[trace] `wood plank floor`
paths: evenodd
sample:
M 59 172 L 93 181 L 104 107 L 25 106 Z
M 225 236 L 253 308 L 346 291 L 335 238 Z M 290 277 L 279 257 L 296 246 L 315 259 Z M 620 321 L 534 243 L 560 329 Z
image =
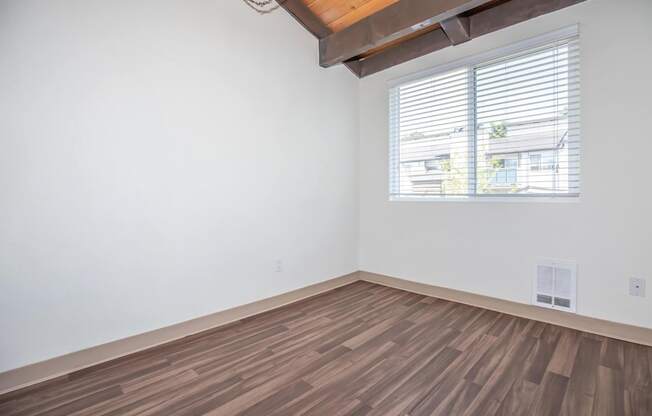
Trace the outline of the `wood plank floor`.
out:
M 652 348 L 637 345 L 363 282 L 357 283 L 223 327 L 74 373 L 0 397 L 0 415 L 266 415 L 484 415 L 652 415 Z

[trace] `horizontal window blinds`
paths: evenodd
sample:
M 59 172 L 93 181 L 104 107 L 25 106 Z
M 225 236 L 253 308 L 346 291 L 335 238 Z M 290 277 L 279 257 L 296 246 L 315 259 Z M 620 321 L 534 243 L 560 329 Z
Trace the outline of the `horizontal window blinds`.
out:
M 398 85 L 390 89 L 390 193 L 392 197 L 471 196 L 532 196 L 565 197 L 579 195 L 580 155 L 579 43 L 576 35 L 509 56 L 469 65 Z

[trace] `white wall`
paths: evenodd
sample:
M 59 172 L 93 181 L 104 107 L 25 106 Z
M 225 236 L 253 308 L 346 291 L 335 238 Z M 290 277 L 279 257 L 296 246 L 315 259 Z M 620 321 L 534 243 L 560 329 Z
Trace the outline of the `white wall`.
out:
M 360 269 L 516 301 L 528 304 L 536 260 L 541 257 L 572 259 L 578 261 L 578 313 L 614 321 L 652 327 L 652 198 L 650 194 L 652 139 L 650 132 L 652 85 L 652 3 L 648 0 L 590 0 L 579 5 L 476 39 L 469 43 L 437 52 L 364 79 L 360 87 Z M 558 29 L 579 22 L 581 32 L 582 131 L 583 149 L 582 172 L 582 196 L 580 203 L 516 203 L 388 202 L 388 110 L 387 81 L 391 79 Z M 647 298 L 636 298 L 626 295 L 629 276 L 645 277 L 648 283 Z
M 283 11 L 261 18 L 240 1 L 210 0 L 0 0 L 0 371 L 233 307 L 357 270 L 357 80 L 344 68 L 321 70 L 317 63 L 317 41 Z M 277 258 L 284 259 L 284 272 L 273 272 Z
M 628 276 L 642 276 L 652 285 L 652 237 L 649 156 L 652 152 L 648 123 L 651 119 L 652 2 L 595 0 L 423 57 L 358 82 L 345 68 L 319 69 L 315 40 L 284 12 L 261 18 L 238 1 L 180 0 L 0 0 L 0 329 L 0 371 L 150 330 L 311 284 L 360 269 L 527 303 L 535 259 L 545 256 L 579 261 L 579 314 L 652 327 L 652 292 L 644 299 L 626 296 Z M 583 194 L 580 203 L 388 203 L 387 80 L 579 22 L 582 30 Z M 275 259 L 284 259 L 284 272 L 275 273 Z

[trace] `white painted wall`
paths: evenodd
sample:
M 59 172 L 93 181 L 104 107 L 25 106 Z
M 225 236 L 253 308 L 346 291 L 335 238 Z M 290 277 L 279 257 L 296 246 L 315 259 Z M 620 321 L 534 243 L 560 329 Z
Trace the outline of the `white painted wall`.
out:
M 648 124 L 651 119 L 652 5 L 648 0 L 593 0 L 413 61 L 357 82 L 343 67 L 322 70 L 317 66 L 316 41 L 284 12 L 260 18 L 238 1 L 180 0 L 0 0 L 0 343 L 0 371 L 16 367 L 267 297 L 356 270 L 361 269 L 528 303 L 535 259 L 545 256 L 579 261 L 579 314 L 652 327 L 652 293 L 643 299 L 626 296 L 628 276 L 642 276 L 652 283 L 652 236 L 649 158 L 652 150 Z M 582 30 L 583 195 L 580 203 L 426 203 L 388 202 L 387 80 L 579 22 Z M 284 272 L 273 272 L 278 258 L 284 260 Z
M 323 71 L 317 64 L 317 41 L 283 11 L 261 18 L 239 0 L 0 0 L 0 367 L 2 371 L 264 298 L 357 270 L 357 80 L 343 67 Z M 284 272 L 274 272 L 276 258 L 283 258 Z
M 476 39 L 469 43 L 437 52 L 364 79 L 360 91 L 360 269 L 525 303 L 529 303 L 535 262 L 540 257 L 575 259 L 579 264 L 578 313 L 614 321 L 652 327 L 652 220 L 651 171 L 652 137 L 650 133 L 652 88 L 652 3 L 648 0 L 590 0 L 582 4 Z M 582 196 L 580 203 L 518 203 L 388 202 L 388 80 L 558 29 L 579 22 L 581 33 L 583 159 L 582 164 Z M 648 292 L 646 299 L 627 296 L 627 280 L 631 275 L 647 278 Z

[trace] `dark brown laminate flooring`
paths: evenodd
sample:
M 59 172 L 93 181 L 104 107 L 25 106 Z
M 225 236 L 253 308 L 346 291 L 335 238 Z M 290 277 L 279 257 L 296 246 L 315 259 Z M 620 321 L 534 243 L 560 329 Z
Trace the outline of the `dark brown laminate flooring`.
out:
M 358 282 L 254 317 L 100 365 L 0 397 L 0 415 L 266 415 L 484 415 L 652 415 L 652 348 L 363 282 Z

